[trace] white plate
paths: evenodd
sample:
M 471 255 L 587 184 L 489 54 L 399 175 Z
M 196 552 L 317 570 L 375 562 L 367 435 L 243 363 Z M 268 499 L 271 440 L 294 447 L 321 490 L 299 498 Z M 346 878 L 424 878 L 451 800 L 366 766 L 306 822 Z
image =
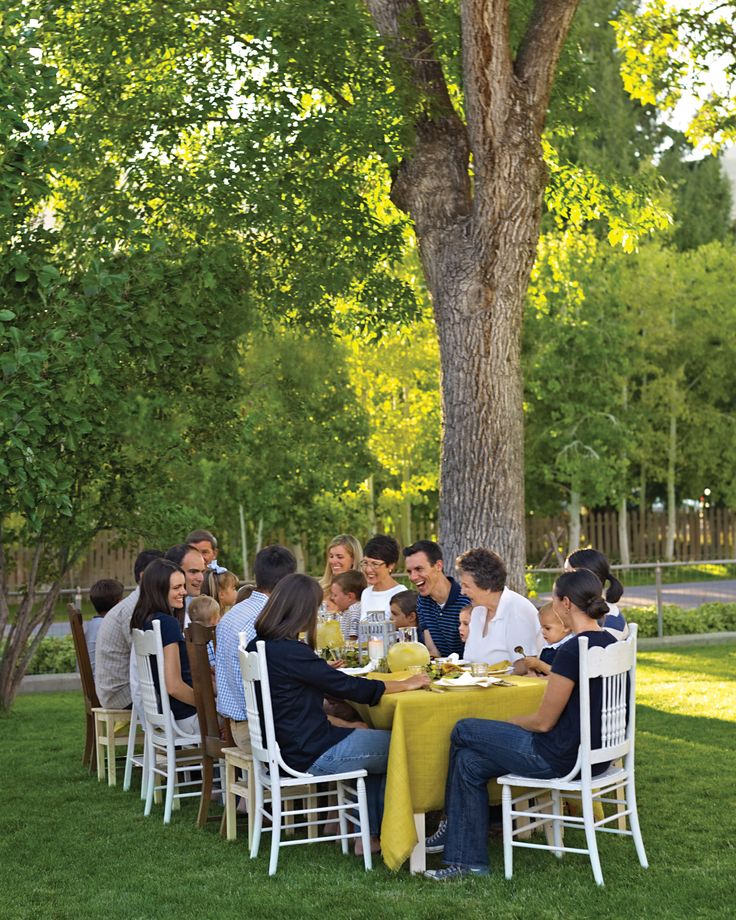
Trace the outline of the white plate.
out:
M 368 664 L 370 665 L 354 668 L 341 668 L 339 669 L 341 672 L 350 676 L 362 676 L 374 670 L 376 666 L 372 663 Z
M 435 682 L 435 685 L 444 689 L 471 689 L 477 687 L 487 687 L 498 682 L 499 678 L 492 676 L 475 678 L 467 672 L 460 677 L 456 679 L 441 678 Z

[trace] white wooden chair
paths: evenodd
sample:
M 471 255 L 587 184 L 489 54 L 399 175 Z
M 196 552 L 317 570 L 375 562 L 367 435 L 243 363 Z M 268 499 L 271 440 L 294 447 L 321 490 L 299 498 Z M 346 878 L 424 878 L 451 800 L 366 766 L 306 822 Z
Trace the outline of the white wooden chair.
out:
M 348 840 L 358 838 L 362 840 L 365 870 L 372 869 L 365 776 L 365 770 L 318 776 L 293 770 L 283 760 L 275 735 L 265 648 L 265 642 L 259 641 L 255 652 L 248 653 L 242 646 L 239 651 L 252 751 L 255 810 L 250 855 L 252 859 L 258 855 L 264 817 L 270 820 L 272 836 L 269 869 L 269 876 L 276 873 L 280 846 L 296 845 L 322 841 L 340 840 L 343 854 L 348 854 Z M 309 832 L 331 820 L 334 812 L 338 812 L 340 833 L 330 836 L 282 839 L 282 831 L 306 828 Z M 305 798 L 305 785 L 310 800 L 286 812 L 286 808 Z M 315 799 L 324 797 L 325 806 L 316 806 Z M 337 788 L 337 803 L 329 801 Z M 256 689 L 258 684 L 260 693 L 260 706 Z M 354 813 L 357 806 L 358 818 Z
M 597 885 L 604 885 L 596 837 L 597 832 L 632 835 L 640 863 L 645 869 L 648 865 L 638 819 L 634 773 L 635 725 L 636 624 L 631 624 L 629 638 L 606 647 L 588 647 L 588 639 L 580 636 L 580 709 L 581 741 L 576 764 L 566 776 L 545 780 L 510 774 L 497 778 L 502 790 L 505 876 L 511 879 L 513 868 L 513 847 L 521 847 L 550 850 L 560 859 L 565 852 L 588 854 Z M 590 722 L 590 682 L 594 679 L 602 679 L 601 747 L 592 748 Z M 565 846 L 562 837 L 562 827 L 585 830 L 586 847 Z M 562 815 L 562 794 L 581 798 L 583 816 Z M 542 827 L 547 830 L 552 829 L 546 844 L 518 840 L 520 832 Z M 594 801 L 615 806 L 615 812 L 596 820 L 594 813 Z M 606 771 L 596 776 L 592 775 L 593 766 L 611 761 Z M 527 804 L 531 796 L 538 802 L 533 806 Z M 524 791 L 514 798 L 516 789 Z M 630 830 L 624 826 L 628 816 Z
M 165 680 L 163 648 L 159 622 L 154 619 L 151 630 L 133 629 L 133 643 L 136 659 L 146 746 L 143 783 L 146 791 L 145 816 L 150 815 L 155 791 L 165 788 L 164 824 L 169 824 L 175 799 L 201 795 L 201 764 L 200 737 L 198 733 L 187 734 L 182 733 L 172 715 Z M 158 694 L 153 678 L 152 663 L 155 659 L 161 690 Z M 156 784 L 156 776 L 164 777 L 165 784 Z M 190 776 L 180 781 L 179 777 L 185 773 Z

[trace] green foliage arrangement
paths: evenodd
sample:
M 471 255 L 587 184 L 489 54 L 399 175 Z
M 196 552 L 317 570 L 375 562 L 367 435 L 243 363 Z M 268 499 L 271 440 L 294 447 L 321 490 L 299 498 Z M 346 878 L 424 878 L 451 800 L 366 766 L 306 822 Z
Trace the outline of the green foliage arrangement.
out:
M 72 636 L 48 637 L 41 641 L 30 663 L 26 673 L 30 675 L 73 673 L 76 669 L 76 660 Z
M 665 636 L 697 634 L 715 632 L 736 631 L 736 603 L 713 603 L 704 604 L 693 610 L 685 610 L 675 605 L 663 605 L 663 631 Z M 657 608 L 653 606 L 625 608 L 626 620 L 639 624 L 639 638 L 652 638 L 657 636 Z

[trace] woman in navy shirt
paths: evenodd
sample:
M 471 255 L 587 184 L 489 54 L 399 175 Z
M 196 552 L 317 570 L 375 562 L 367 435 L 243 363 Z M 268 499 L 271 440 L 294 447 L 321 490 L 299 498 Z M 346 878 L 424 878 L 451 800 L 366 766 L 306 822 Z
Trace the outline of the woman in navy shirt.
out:
M 373 851 L 378 850 L 390 732 L 370 729 L 363 723 L 349 723 L 325 714 L 322 704 L 325 696 L 372 705 L 378 703 L 383 694 L 418 689 L 429 685 L 427 674 L 415 675 L 403 681 L 369 680 L 344 674 L 328 664 L 315 653 L 317 613 L 324 594 L 317 580 L 302 574 L 291 574 L 282 579 L 275 588 L 255 624 L 256 638 L 248 646 L 248 651 L 255 651 L 258 639 L 265 642 L 275 733 L 284 760 L 293 769 L 318 775 L 361 769 L 368 770 L 366 786 Z M 306 643 L 298 640 L 301 633 L 306 633 Z
M 144 570 L 140 583 L 140 596 L 131 618 L 131 629 L 151 630 L 156 619 L 160 623 L 164 660 L 164 675 L 172 714 L 182 732 L 191 733 L 199 731 L 194 698 L 191 673 L 185 642 L 177 614 L 183 611 L 186 592 L 184 570 L 176 563 L 163 559 L 154 559 Z M 157 663 L 152 660 L 152 674 L 156 689 L 160 694 L 160 687 Z
M 442 881 L 470 875 L 488 874 L 488 806 L 487 783 L 491 779 L 510 772 L 541 779 L 563 776 L 575 766 L 580 742 L 579 702 L 579 636 L 588 637 L 589 647 L 610 645 L 618 640 L 597 622 L 608 610 L 598 577 L 585 568 L 559 576 L 553 590 L 553 609 L 575 635 L 558 648 L 544 696 L 536 713 L 511 719 L 507 722 L 478 719 L 461 719 L 453 730 L 445 798 L 446 821 L 427 842 L 427 852 L 444 852 L 445 868 L 424 873 L 430 878 Z M 597 677 L 590 685 L 592 745 L 600 745 L 602 681 Z

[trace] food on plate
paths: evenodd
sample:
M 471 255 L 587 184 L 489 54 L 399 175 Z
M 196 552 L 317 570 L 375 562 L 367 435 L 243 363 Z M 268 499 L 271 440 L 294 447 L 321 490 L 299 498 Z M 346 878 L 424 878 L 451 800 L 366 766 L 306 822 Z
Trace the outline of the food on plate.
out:
M 493 664 L 489 665 L 489 673 L 502 671 L 506 671 L 512 666 L 510 661 L 507 659 L 505 659 L 500 661 Z
M 463 673 L 463 668 L 456 664 L 452 662 L 447 661 L 442 663 L 441 668 L 441 672 L 443 676 L 458 676 Z

